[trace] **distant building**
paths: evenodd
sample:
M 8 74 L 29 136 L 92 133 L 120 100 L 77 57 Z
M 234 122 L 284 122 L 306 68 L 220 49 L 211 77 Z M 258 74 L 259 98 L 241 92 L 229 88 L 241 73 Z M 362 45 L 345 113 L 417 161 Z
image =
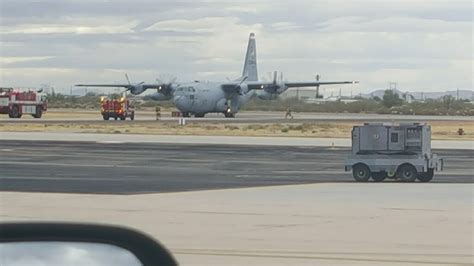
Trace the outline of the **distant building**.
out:
M 424 101 L 428 99 L 432 99 L 434 100 L 442 98 L 443 96 L 450 95 L 457 99 L 461 100 L 465 100 L 474 101 L 474 91 L 470 90 L 453 90 L 442 92 L 412 92 L 410 91 L 404 92 L 395 89 L 394 91 L 401 97 L 405 99 L 407 102 L 414 101 Z M 386 89 L 379 89 L 366 94 L 361 94 L 361 98 L 372 98 L 376 97 L 383 98 Z M 406 94 L 410 95 L 410 97 L 406 98 L 405 97 Z
M 320 93 L 320 98 L 316 98 L 316 90 L 313 88 L 293 88 L 295 89 L 290 89 L 280 95 L 281 99 L 295 98 L 310 103 L 317 103 L 331 101 L 337 101 L 352 102 L 357 101 L 357 98 L 371 99 L 377 97 L 382 99 L 386 89 L 378 89 L 368 93 L 364 93 L 353 95 L 358 97 L 354 98 L 346 95 L 341 95 L 341 91 L 335 96 L 333 92 L 331 95 L 324 95 Z M 407 91 L 403 92 L 397 89 L 393 89 L 399 96 L 409 103 L 417 101 L 424 101 L 428 99 L 434 99 L 432 100 L 440 99 L 446 95 L 451 95 L 456 99 L 474 101 L 474 90 L 451 90 L 443 92 L 415 92 Z M 334 92 L 334 89 L 330 90 Z
M 298 98 L 299 100 L 316 99 L 316 89 L 314 88 L 291 88 L 293 89 L 289 89 L 280 95 L 281 98 L 283 99 L 294 98 Z

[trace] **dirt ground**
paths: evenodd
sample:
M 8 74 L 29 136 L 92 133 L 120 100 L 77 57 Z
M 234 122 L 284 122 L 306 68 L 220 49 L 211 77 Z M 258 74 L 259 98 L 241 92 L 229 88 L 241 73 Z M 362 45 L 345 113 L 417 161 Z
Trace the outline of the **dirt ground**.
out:
M 164 135 L 205 135 L 228 136 L 274 136 L 297 137 L 316 137 L 349 138 L 353 125 L 360 125 L 360 121 L 307 122 L 277 123 L 238 123 L 234 122 L 228 123 L 224 122 L 188 121 L 187 125 L 182 126 L 170 121 L 166 122 L 150 120 L 146 121 L 112 121 L 108 122 L 97 121 L 98 114 L 96 110 L 58 109 L 50 109 L 47 114 L 48 119 L 64 120 L 68 122 L 59 122 L 51 123 L 51 120 L 35 120 L 35 124 L 28 121 L 34 119 L 28 115 L 14 123 L 0 123 L 0 131 L 17 132 L 62 132 L 85 133 L 137 134 Z M 474 122 L 468 121 L 430 121 L 429 123 L 432 127 L 432 139 L 445 140 L 474 140 Z M 147 109 L 140 112 L 141 116 L 149 116 L 154 118 L 154 110 Z M 461 137 L 457 132 L 460 127 L 466 132 Z M 83 121 L 89 119 L 94 122 L 88 124 Z M 173 110 L 163 109 L 162 112 L 170 112 Z
M 30 123 L 26 122 L 10 123 L 0 123 L 0 131 L 17 132 L 63 132 L 86 133 L 136 134 L 167 135 L 207 135 L 230 136 L 274 136 L 297 137 L 317 137 L 348 138 L 353 125 L 360 124 L 360 121 L 350 122 L 338 122 L 284 123 L 230 123 L 188 122 L 186 126 L 181 126 L 176 123 L 152 121 L 116 121 L 110 121 L 110 123 L 96 123 L 86 124 L 83 122 L 47 123 Z M 450 121 L 433 121 L 429 123 L 432 127 L 432 138 L 439 140 L 474 140 L 474 122 Z M 465 135 L 459 136 L 457 132 L 458 128 L 463 128 Z

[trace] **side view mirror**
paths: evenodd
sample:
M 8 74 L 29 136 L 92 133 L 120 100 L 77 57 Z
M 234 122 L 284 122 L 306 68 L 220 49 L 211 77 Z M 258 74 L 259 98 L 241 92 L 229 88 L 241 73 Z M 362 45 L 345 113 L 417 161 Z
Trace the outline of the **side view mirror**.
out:
M 67 266 L 85 265 L 98 266 L 114 265 L 119 266 L 160 265 L 171 266 L 178 265 L 173 257 L 159 242 L 144 234 L 134 230 L 115 226 L 67 223 L 0 223 L 0 259 L 2 266 L 23 265 L 36 266 L 36 265 Z

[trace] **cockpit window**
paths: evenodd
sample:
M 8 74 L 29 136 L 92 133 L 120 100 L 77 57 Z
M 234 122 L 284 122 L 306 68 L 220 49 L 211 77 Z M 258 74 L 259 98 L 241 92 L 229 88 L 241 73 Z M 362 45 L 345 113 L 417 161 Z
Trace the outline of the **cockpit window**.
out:
M 195 88 L 193 87 L 179 87 L 178 89 L 177 87 L 177 92 L 196 92 Z

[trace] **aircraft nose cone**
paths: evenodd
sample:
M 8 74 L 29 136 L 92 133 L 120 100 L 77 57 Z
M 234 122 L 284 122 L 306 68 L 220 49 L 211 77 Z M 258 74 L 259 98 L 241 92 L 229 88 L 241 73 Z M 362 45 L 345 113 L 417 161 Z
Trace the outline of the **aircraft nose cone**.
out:
M 178 96 L 173 97 L 173 101 L 176 105 L 177 103 L 182 101 L 182 96 L 178 95 Z
M 175 96 L 173 99 L 173 101 L 178 109 L 181 109 L 185 107 L 186 105 L 186 101 L 184 97 L 180 95 L 179 96 Z

